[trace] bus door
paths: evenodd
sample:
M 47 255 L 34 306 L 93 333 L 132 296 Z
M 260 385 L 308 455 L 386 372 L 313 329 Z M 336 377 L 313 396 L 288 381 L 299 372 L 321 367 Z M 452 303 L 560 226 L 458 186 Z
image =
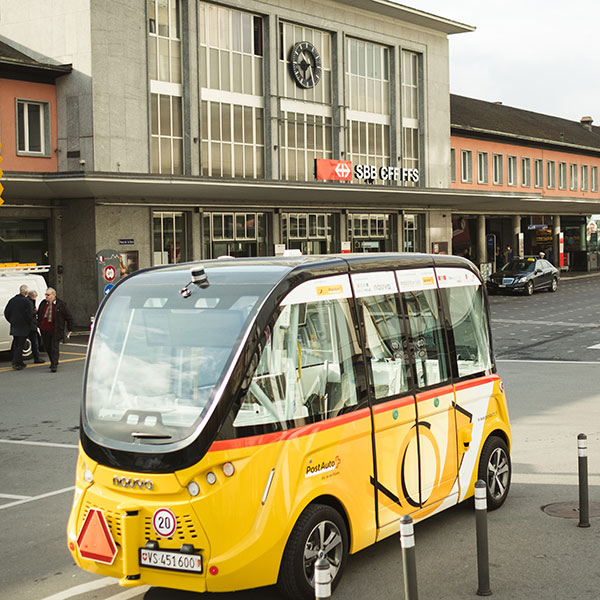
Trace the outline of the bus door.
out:
M 441 297 L 450 326 L 449 336 L 451 346 L 456 357 L 455 366 L 455 394 L 458 443 L 458 458 L 460 493 L 459 502 L 464 499 L 469 489 L 478 458 L 486 419 L 491 416 L 489 407 L 499 380 L 492 372 L 492 362 L 490 333 L 487 310 L 481 282 L 477 276 L 469 270 L 460 268 L 444 268 L 437 267 L 436 271 Z
M 406 338 L 403 331 L 400 304 L 394 272 L 353 273 L 352 280 L 360 320 L 363 329 L 366 363 L 373 414 L 373 473 L 371 477 L 376 507 L 376 524 L 379 529 L 378 539 L 392 533 L 401 515 L 410 513 L 419 507 L 418 452 L 416 440 L 410 437 L 416 422 L 415 399 L 412 393 L 413 384 Z
M 422 517 L 457 502 L 458 494 L 457 475 L 458 471 L 457 456 L 457 445 L 454 390 L 452 384 L 443 313 L 439 304 L 435 273 L 432 267 L 396 272 L 408 331 L 408 345 L 416 391 L 416 426 L 411 433 L 411 439 L 418 449 L 419 499 L 420 512 L 418 516 Z

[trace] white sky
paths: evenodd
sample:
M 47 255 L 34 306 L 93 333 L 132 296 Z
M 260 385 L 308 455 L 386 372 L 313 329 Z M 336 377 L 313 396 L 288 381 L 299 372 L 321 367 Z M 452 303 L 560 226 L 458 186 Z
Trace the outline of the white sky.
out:
M 577 121 L 583 116 L 592 116 L 595 125 L 600 125 L 600 81 L 598 63 L 600 52 L 600 2 L 593 0 L 399 0 L 399 3 L 475 27 L 477 31 L 450 35 L 450 93 L 491 101 L 500 101 L 506 105 Z

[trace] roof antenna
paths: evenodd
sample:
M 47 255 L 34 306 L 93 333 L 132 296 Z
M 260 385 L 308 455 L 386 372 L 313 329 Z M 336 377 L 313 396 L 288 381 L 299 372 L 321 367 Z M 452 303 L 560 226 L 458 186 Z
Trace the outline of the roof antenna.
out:
M 188 287 L 193 284 L 203 289 L 209 287 L 209 281 L 203 266 L 199 265 L 190 269 L 191 280 L 185 287 L 180 290 L 180 294 L 185 298 L 190 297 L 192 292 Z

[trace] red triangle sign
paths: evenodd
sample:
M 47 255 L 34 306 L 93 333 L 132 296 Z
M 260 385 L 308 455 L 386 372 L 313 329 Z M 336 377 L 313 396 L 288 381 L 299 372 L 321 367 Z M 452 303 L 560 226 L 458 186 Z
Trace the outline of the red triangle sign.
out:
M 112 536 L 105 517 L 102 511 L 98 509 L 91 508 L 88 513 L 79 534 L 77 540 L 77 544 L 81 557 L 108 564 L 112 564 L 117 553 L 117 548 Z

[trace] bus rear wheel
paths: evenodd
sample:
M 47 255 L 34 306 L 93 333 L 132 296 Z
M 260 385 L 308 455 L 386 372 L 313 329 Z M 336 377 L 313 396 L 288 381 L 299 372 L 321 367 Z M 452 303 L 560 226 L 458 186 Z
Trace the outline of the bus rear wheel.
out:
M 314 569 L 316 560 L 321 556 L 329 562 L 331 585 L 332 592 L 339 582 L 346 563 L 348 552 L 348 532 L 343 518 L 333 507 L 320 504 L 311 504 L 302 512 L 290 535 L 283 556 L 279 572 L 278 587 L 290 600 L 310 600 L 315 597 L 314 582 Z
M 500 438 L 496 436 L 491 436 L 486 440 L 481 453 L 478 470 L 478 479 L 485 481 L 487 489 L 487 510 L 494 510 L 500 507 L 506 499 L 510 487 L 512 470 L 510 456 L 506 443 Z

